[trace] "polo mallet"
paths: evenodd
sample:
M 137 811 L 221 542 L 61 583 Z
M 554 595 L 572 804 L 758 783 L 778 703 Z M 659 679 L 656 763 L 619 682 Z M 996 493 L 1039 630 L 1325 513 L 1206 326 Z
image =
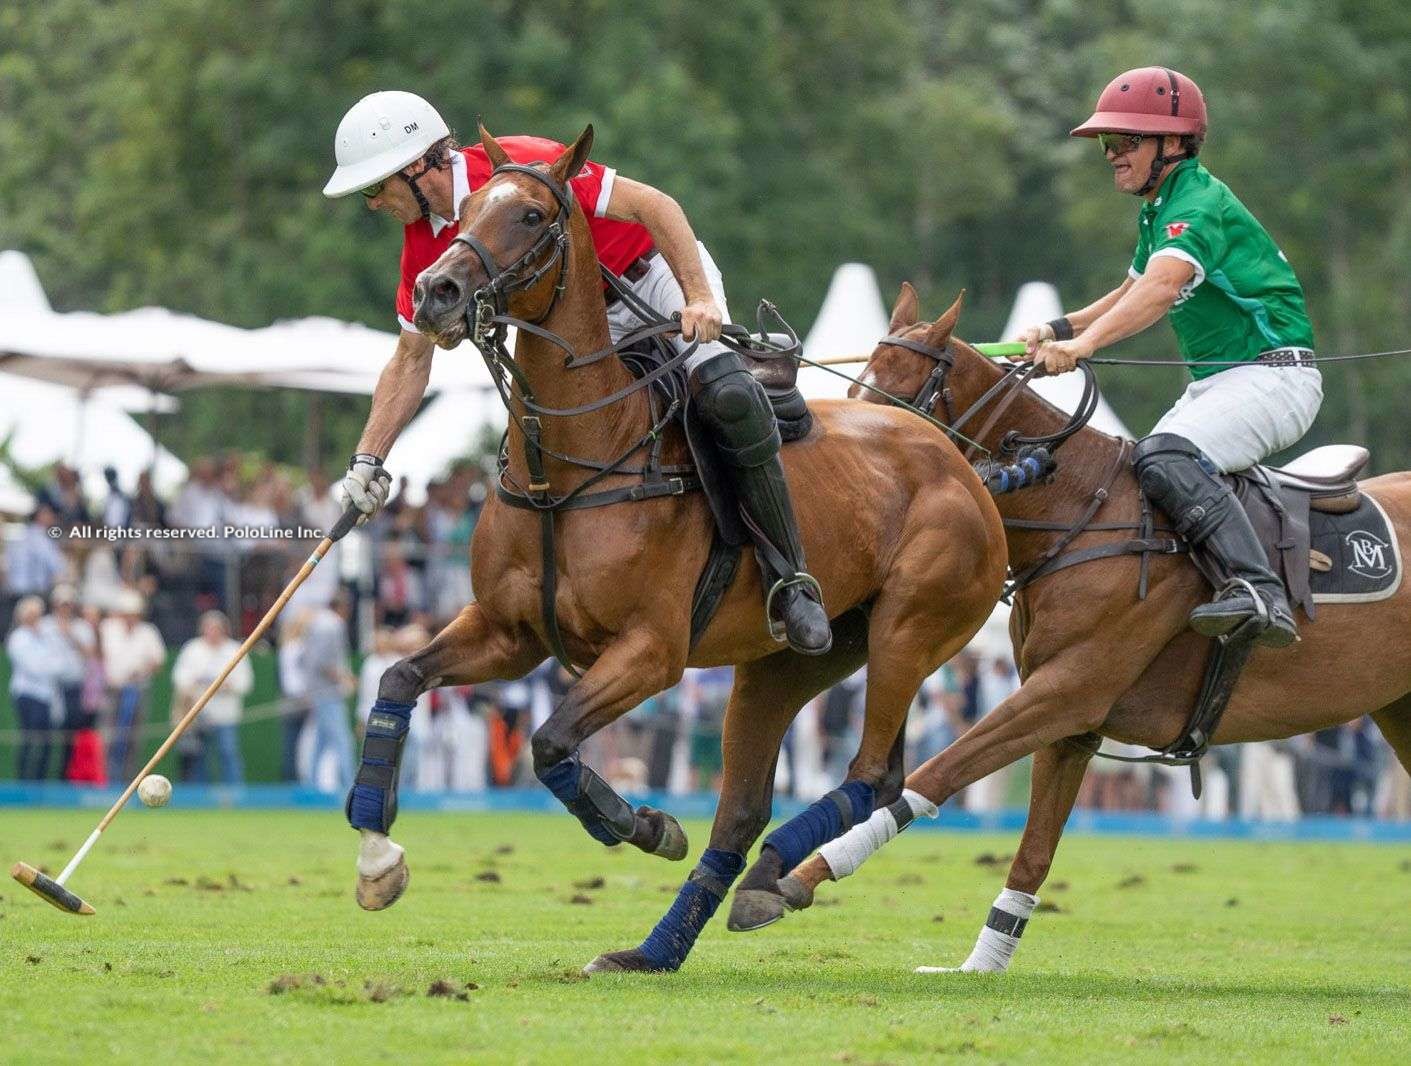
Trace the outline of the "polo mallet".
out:
M 16 862 L 10 871 L 12 877 L 58 909 L 72 914 L 91 915 L 96 913 L 91 905 L 65 887 L 67 881 L 132 795 L 140 783 L 172 748 L 238 664 L 268 629 L 292 596 L 335 543 L 353 528 L 362 513 L 355 507 L 350 506 L 300 569 L 220 674 L 176 725 L 170 734 L 99 822 L 95 829 L 56 878 L 51 878 L 25 862 Z
M 1027 350 L 1023 342 L 985 342 L 972 344 L 971 347 L 988 358 L 1011 358 L 1023 356 Z M 869 355 L 843 356 L 820 359 L 815 361 L 818 365 L 840 365 L 859 362 L 865 362 L 872 357 Z

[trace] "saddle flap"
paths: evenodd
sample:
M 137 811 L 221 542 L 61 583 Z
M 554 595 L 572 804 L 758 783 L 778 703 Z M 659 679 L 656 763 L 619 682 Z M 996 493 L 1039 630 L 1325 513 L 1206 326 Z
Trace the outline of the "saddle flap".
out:
M 1273 474 L 1266 468 L 1256 467 L 1232 477 L 1234 491 L 1264 549 L 1272 570 L 1284 583 L 1292 604 L 1303 608 L 1305 615 L 1312 621 L 1316 610 L 1310 586 L 1310 542 L 1309 493 L 1286 485 L 1267 474 Z

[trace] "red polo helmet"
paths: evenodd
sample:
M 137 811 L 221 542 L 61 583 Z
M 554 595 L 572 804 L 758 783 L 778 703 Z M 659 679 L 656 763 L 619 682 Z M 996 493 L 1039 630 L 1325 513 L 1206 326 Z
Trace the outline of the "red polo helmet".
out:
M 1207 128 L 1207 111 L 1201 90 L 1192 79 L 1176 71 L 1161 67 L 1142 67 L 1124 72 L 1110 82 L 1100 95 L 1094 113 L 1081 125 L 1070 132 L 1072 136 L 1093 137 L 1104 132 L 1168 135 L 1191 135 L 1204 138 Z

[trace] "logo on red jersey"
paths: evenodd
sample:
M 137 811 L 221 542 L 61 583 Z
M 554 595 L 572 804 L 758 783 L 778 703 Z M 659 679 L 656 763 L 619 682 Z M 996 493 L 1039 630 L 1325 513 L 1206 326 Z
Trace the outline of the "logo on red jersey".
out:
M 1189 223 L 1181 221 L 1179 222 L 1173 222 L 1166 225 L 1166 231 L 1169 238 L 1177 238 L 1186 232 L 1189 227 Z

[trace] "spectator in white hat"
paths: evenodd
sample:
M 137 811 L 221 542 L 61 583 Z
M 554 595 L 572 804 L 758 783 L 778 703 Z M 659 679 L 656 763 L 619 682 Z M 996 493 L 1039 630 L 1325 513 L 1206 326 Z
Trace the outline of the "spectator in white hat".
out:
M 134 747 L 145 716 L 145 700 L 151 679 L 165 661 L 165 646 L 155 626 L 143 620 L 146 604 L 140 593 L 126 588 L 116 595 L 113 614 L 100 624 L 101 643 L 107 680 L 115 695 L 115 716 L 108 751 L 108 777 L 116 782 L 127 782 L 135 770 Z

